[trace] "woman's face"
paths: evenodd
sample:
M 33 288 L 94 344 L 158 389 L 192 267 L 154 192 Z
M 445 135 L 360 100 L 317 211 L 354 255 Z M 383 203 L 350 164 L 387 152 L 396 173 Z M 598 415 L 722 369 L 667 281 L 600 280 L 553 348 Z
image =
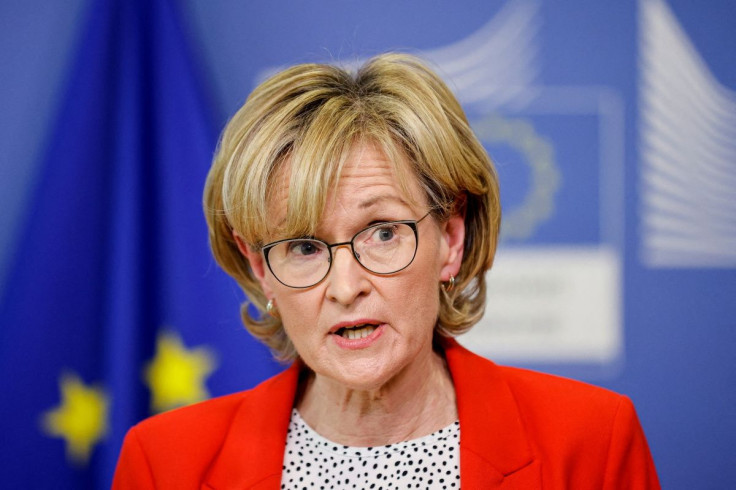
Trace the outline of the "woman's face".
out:
M 287 332 L 301 358 L 317 375 L 329 378 L 350 389 L 370 390 L 380 388 L 403 370 L 431 355 L 433 331 L 438 314 L 440 282 L 449 280 L 450 275 L 457 275 L 460 266 L 464 236 L 463 217 L 455 216 L 440 224 L 431 215 L 417 224 L 418 246 L 414 260 L 406 269 L 389 276 L 376 275 L 361 267 L 348 247 L 333 247 L 333 263 L 328 275 L 322 282 L 308 289 L 293 289 L 281 284 L 268 269 L 262 255 L 241 246 L 262 286 L 266 296 L 274 301 Z M 329 243 L 349 241 L 357 232 L 376 222 L 399 220 L 418 220 L 430 211 L 416 178 L 409 184 L 410 196 L 405 196 L 397 182 L 392 162 L 372 144 L 358 144 L 351 151 L 335 192 L 330 195 L 315 237 Z M 278 223 L 285 219 L 289 177 L 288 163 L 275 180 L 275 189 L 267 210 L 273 223 Z M 361 329 L 356 325 L 370 325 Z

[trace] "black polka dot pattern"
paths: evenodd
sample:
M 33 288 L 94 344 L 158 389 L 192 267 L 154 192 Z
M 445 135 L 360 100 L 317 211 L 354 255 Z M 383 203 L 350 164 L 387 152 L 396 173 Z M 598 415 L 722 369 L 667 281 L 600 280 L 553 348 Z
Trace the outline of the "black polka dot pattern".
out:
M 339 489 L 383 490 L 392 489 L 460 489 L 459 458 L 459 446 L 460 430 L 458 421 L 430 435 L 396 444 L 376 447 L 352 447 L 340 445 L 323 438 L 306 424 L 297 411 L 293 410 L 287 436 L 281 488 L 286 490 Z

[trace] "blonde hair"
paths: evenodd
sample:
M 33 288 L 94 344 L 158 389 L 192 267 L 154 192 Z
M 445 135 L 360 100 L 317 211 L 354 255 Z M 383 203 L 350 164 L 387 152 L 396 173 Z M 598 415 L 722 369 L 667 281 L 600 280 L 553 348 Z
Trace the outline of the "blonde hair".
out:
M 485 307 L 485 274 L 493 263 L 501 217 L 497 176 L 488 155 L 472 131 L 457 100 L 441 79 L 414 56 L 393 53 L 372 58 L 353 74 L 332 65 L 302 64 L 282 71 L 259 85 L 225 127 L 205 186 L 204 203 L 211 246 L 216 260 L 238 283 L 253 304 L 263 313 L 267 300 L 245 257 L 240 253 L 233 232 L 255 249 L 263 245 L 273 227 L 266 212 L 272 181 L 281 163 L 288 159 L 291 169 L 286 222 L 281 231 L 287 236 L 311 235 L 319 223 L 330 189 L 335 186 L 349 151 L 359 141 L 370 140 L 394 162 L 401 187 L 406 191 L 408 179 L 417 177 L 435 217 L 442 221 L 454 213 L 464 213 L 466 230 L 463 261 L 452 291 L 437 286 L 441 304 L 435 332 L 449 336 L 465 332 L 482 317 Z M 297 355 L 279 319 L 269 315 L 250 316 L 247 301 L 240 310 L 247 329 L 272 349 L 279 359 L 293 359 Z M 410 172 L 397 162 L 408 161 Z

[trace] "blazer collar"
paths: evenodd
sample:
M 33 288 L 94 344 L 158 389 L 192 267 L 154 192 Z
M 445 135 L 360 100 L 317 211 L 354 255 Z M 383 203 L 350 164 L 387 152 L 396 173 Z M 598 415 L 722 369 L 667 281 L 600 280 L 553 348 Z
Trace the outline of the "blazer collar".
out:
M 445 338 L 441 342 L 455 387 L 461 434 L 461 458 L 460 462 L 461 482 L 463 488 L 541 488 L 539 465 L 534 463 L 534 459 L 514 395 L 504 377 L 503 369 L 486 359 L 472 353 L 458 344 L 456 340 Z
M 441 339 L 440 344 L 444 351 L 455 387 L 461 431 L 461 481 L 464 488 L 505 488 L 505 484 L 516 485 L 538 482 L 539 469 L 533 458 L 514 396 L 504 378 L 502 369 L 491 362 L 468 351 L 452 339 Z M 300 372 L 304 366 L 298 361 L 282 373 L 264 382 L 245 395 L 237 411 L 220 452 L 213 462 L 203 487 L 212 489 L 251 488 L 279 488 L 282 470 L 284 446 Z
M 283 460 L 284 446 L 300 372 L 302 367 L 301 363 L 297 362 L 282 373 L 264 382 L 245 394 L 233 420 L 220 452 L 213 462 L 202 488 L 222 490 L 227 489 L 276 489 L 280 487 Z

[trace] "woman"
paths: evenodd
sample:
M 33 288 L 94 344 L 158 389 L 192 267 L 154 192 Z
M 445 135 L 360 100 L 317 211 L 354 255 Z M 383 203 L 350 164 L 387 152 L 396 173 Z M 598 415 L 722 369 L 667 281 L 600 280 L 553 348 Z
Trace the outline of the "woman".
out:
M 491 162 L 471 130 L 456 99 L 438 77 L 413 57 L 390 53 L 372 59 L 354 75 L 327 65 L 300 65 L 279 73 L 259 86 L 225 128 L 207 183 L 204 200 L 214 255 L 225 270 L 236 279 L 263 316 L 251 317 L 246 304 L 242 315 L 249 331 L 269 346 L 278 358 L 294 361 L 288 370 L 251 390 L 156 416 L 132 428 L 125 440 L 115 477 L 116 488 L 501 488 L 658 488 L 654 466 L 631 402 L 623 396 L 577 382 L 494 364 L 461 348 L 452 337 L 469 329 L 484 314 L 485 274 L 492 264 L 500 222 L 498 184 Z

